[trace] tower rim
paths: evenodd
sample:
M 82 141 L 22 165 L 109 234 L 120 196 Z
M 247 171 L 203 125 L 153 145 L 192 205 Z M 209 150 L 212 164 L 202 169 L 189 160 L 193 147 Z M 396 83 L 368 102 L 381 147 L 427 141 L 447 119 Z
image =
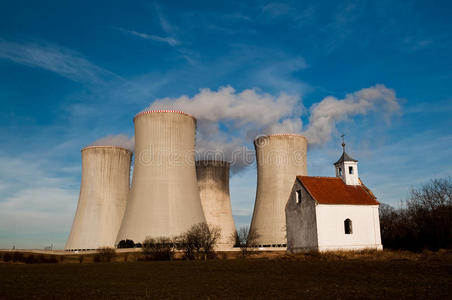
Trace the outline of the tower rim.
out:
M 169 113 L 180 114 L 193 118 L 195 121 L 196 123 L 197 119 L 194 116 L 190 114 L 180 110 L 145 110 L 140 112 L 134 116 L 133 121 L 135 122 L 136 119 L 142 116 L 155 113 Z

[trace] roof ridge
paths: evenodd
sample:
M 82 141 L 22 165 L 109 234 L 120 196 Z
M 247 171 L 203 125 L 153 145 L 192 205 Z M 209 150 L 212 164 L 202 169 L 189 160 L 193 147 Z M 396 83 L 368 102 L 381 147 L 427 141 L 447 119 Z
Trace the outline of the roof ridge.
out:
M 339 179 L 341 178 L 329 176 L 316 176 L 300 175 L 295 176 L 298 177 L 304 177 L 317 178 L 332 179 Z

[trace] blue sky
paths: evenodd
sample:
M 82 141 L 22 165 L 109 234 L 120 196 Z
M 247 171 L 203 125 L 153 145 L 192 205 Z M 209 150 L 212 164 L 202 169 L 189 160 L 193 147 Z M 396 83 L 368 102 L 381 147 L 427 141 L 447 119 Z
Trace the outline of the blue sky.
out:
M 451 175 L 452 121 L 452 74 L 451 3 L 447 1 L 355 1 L 293 1 L 283 2 L 261 1 L 97 1 L 0 1 L 0 247 L 40 248 L 52 244 L 63 247 L 68 235 L 77 204 L 81 170 L 80 149 L 98 139 L 113 134 L 133 135 L 132 117 L 157 99 L 169 97 L 171 101 L 185 95 L 192 98 L 206 88 L 217 94 L 228 85 L 234 89 L 231 98 L 250 89 L 259 97 L 277 101 L 282 94 L 289 96 L 295 109 L 284 116 L 303 124 L 302 131 L 308 128 L 316 107 L 326 99 L 340 104 L 358 99 L 363 91 L 373 91 L 377 85 L 394 94 L 398 108 L 384 109 L 385 102 L 378 102 L 358 113 L 341 114 L 329 123 L 331 130 L 321 142 L 311 146 L 308 155 L 308 171 L 310 175 L 334 176 L 332 163 L 340 156 L 340 134 L 345 132 L 348 152 L 359 161 L 360 176 L 382 202 L 396 205 L 405 198 L 410 188 L 433 178 Z M 237 225 L 247 224 L 251 217 L 255 195 L 256 173 L 254 164 L 233 175 L 231 182 L 232 205 Z M 227 118 L 218 123 L 220 131 L 227 130 Z M 256 101 L 256 113 L 264 108 Z M 251 147 L 251 139 L 243 145 Z

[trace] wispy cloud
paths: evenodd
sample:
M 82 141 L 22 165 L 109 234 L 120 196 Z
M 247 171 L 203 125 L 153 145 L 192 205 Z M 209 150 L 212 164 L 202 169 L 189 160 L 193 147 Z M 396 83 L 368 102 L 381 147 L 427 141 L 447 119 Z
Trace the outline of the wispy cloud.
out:
M 347 1 L 346 3 L 341 3 L 338 7 L 330 22 L 324 27 L 322 29 L 327 33 L 328 41 L 325 46 L 326 52 L 331 52 L 339 46 L 351 35 L 354 28 L 352 25 L 354 24 L 360 15 L 360 10 L 361 8 L 359 4 Z
M 366 149 L 358 149 L 357 154 L 363 158 L 362 162 L 365 166 L 363 172 L 369 173 L 367 181 L 369 185 L 375 192 L 380 201 L 394 205 L 398 205 L 399 201 L 403 200 L 412 186 L 417 186 L 433 178 L 439 178 L 451 175 L 450 166 L 445 163 L 449 160 L 452 143 L 452 135 L 442 135 L 437 132 L 430 130 L 426 130 L 415 134 L 404 137 L 399 140 L 374 149 L 370 152 Z M 415 167 L 421 165 L 429 166 L 427 168 Z
M 7 248 L 13 245 L 20 248 L 48 246 L 52 243 L 59 248 L 63 247 L 66 237 L 66 233 L 69 231 L 77 201 L 78 191 L 78 183 L 72 181 L 71 179 L 53 175 L 45 171 L 45 166 L 35 160 L 31 160 L 13 157 L 0 153 L 0 162 L 3 166 L 0 170 L 0 179 L 2 183 L 2 189 L 0 189 L 0 248 Z M 40 239 L 36 241 L 26 237 L 40 235 Z
M 63 47 L 43 42 L 26 42 L 22 43 L 9 41 L 0 38 L 0 59 L 6 59 L 24 65 L 44 69 L 53 72 L 71 80 L 82 83 L 96 84 L 102 82 L 108 78 L 117 78 L 117 76 L 111 72 L 92 63 L 77 52 Z
M 159 5 L 155 2 L 154 3 L 154 7 L 156 12 L 159 19 L 160 25 L 162 29 L 165 33 L 169 35 L 173 35 L 174 34 L 176 30 L 174 26 L 169 23 L 169 22 L 163 13 Z
M 401 49 L 405 50 L 409 52 L 413 52 L 424 49 L 433 45 L 434 41 L 430 38 L 425 37 L 423 36 L 407 36 L 399 42 L 401 47 Z
M 273 18 L 284 16 L 290 13 L 291 9 L 291 8 L 287 3 L 277 2 L 271 2 L 267 4 L 262 8 L 262 13 L 263 13 Z
M 143 39 L 151 40 L 159 42 L 163 42 L 166 43 L 171 46 L 176 46 L 181 44 L 181 42 L 172 37 L 162 37 L 160 36 L 143 33 L 131 30 L 128 30 L 120 28 L 121 31 L 128 34 L 139 37 Z

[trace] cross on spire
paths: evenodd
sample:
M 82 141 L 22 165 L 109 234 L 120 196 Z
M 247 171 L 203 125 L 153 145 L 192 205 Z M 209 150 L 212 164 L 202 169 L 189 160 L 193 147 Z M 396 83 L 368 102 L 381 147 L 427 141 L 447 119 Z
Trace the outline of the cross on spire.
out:
M 341 135 L 342 141 L 342 145 L 344 153 L 345 151 L 345 147 L 346 143 L 345 145 L 345 139 L 344 141 L 345 134 L 343 134 Z

